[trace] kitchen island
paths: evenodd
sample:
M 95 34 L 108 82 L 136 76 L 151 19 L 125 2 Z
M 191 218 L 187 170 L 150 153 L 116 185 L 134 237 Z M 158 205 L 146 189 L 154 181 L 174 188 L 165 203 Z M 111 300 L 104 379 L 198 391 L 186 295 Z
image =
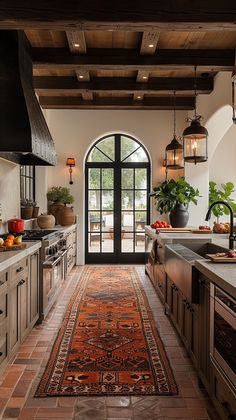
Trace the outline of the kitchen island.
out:
M 146 270 L 164 306 L 165 312 L 170 318 L 185 346 L 197 371 L 200 382 L 207 390 L 221 418 L 225 419 L 236 419 L 236 339 L 236 263 L 215 263 L 205 258 L 205 250 L 222 247 L 221 252 L 229 247 L 228 234 L 197 234 L 189 232 L 181 233 L 162 232 L 157 234 L 150 226 L 145 227 L 146 235 L 146 247 L 147 253 Z M 195 293 L 187 293 L 192 289 Z

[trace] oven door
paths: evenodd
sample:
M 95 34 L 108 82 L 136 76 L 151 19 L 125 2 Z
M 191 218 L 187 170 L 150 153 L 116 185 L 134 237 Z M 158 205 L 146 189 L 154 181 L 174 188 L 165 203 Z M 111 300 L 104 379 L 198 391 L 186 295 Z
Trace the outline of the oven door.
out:
M 64 261 L 62 255 L 56 255 L 46 260 L 43 264 L 43 306 L 44 310 L 50 303 L 53 299 L 59 288 L 64 278 Z
M 211 355 L 213 362 L 224 371 L 225 374 L 229 379 L 236 388 L 236 302 L 234 299 L 219 288 L 211 284 L 211 341 L 210 345 Z

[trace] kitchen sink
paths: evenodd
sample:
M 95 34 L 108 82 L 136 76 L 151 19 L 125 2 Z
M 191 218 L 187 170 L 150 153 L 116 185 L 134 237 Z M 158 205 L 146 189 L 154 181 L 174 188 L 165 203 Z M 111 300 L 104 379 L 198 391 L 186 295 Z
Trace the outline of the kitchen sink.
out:
M 182 292 L 189 301 L 193 303 L 199 303 L 199 291 L 198 272 L 195 266 L 195 260 L 202 260 L 206 258 L 206 254 L 211 254 L 219 252 L 226 252 L 228 249 L 210 242 L 200 243 L 194 243 L 192 242 L 184 246 L 181 244 L 172 244 L 166 245 L 165 260 L 165 270 L 168 276 Z
M 219 245 L 209 242 L 204 243 L 204 244 L 195 243 L 191 242 L 192 243 L 185 244 L 186 248 L 187 248 L 191 250 L 195 253 L 204 258 L 208 258 L 206 256 L 206 254 L 214 254 L 220 252 L 227 252 L 229 248 L 225 248 Z

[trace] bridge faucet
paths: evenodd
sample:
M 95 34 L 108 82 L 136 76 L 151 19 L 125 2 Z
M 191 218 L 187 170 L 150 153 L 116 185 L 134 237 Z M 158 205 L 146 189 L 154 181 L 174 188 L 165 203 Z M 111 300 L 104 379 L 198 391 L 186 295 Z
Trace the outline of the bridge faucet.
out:
M 210 220 L 212 208 L 216 205 L 221 204 L 225 206 L 229 209 L 230 215 L 230 225 L 229 244 L 229 249 L 234 249 L 234 242 L 236 238 L 235 237 L 233 230 L 233 211 L 230 205 L 222 200 L 218 200 L 211 204 L 206 214 L 205 220 L 208 221 Z

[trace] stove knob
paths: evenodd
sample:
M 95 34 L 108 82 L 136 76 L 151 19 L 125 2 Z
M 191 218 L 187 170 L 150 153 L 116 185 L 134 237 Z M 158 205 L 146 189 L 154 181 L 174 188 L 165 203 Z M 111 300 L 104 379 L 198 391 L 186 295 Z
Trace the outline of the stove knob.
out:
M 49 256 L 50 255 L 53 255 L 53 248 L 51 246 L 48 251 Z

